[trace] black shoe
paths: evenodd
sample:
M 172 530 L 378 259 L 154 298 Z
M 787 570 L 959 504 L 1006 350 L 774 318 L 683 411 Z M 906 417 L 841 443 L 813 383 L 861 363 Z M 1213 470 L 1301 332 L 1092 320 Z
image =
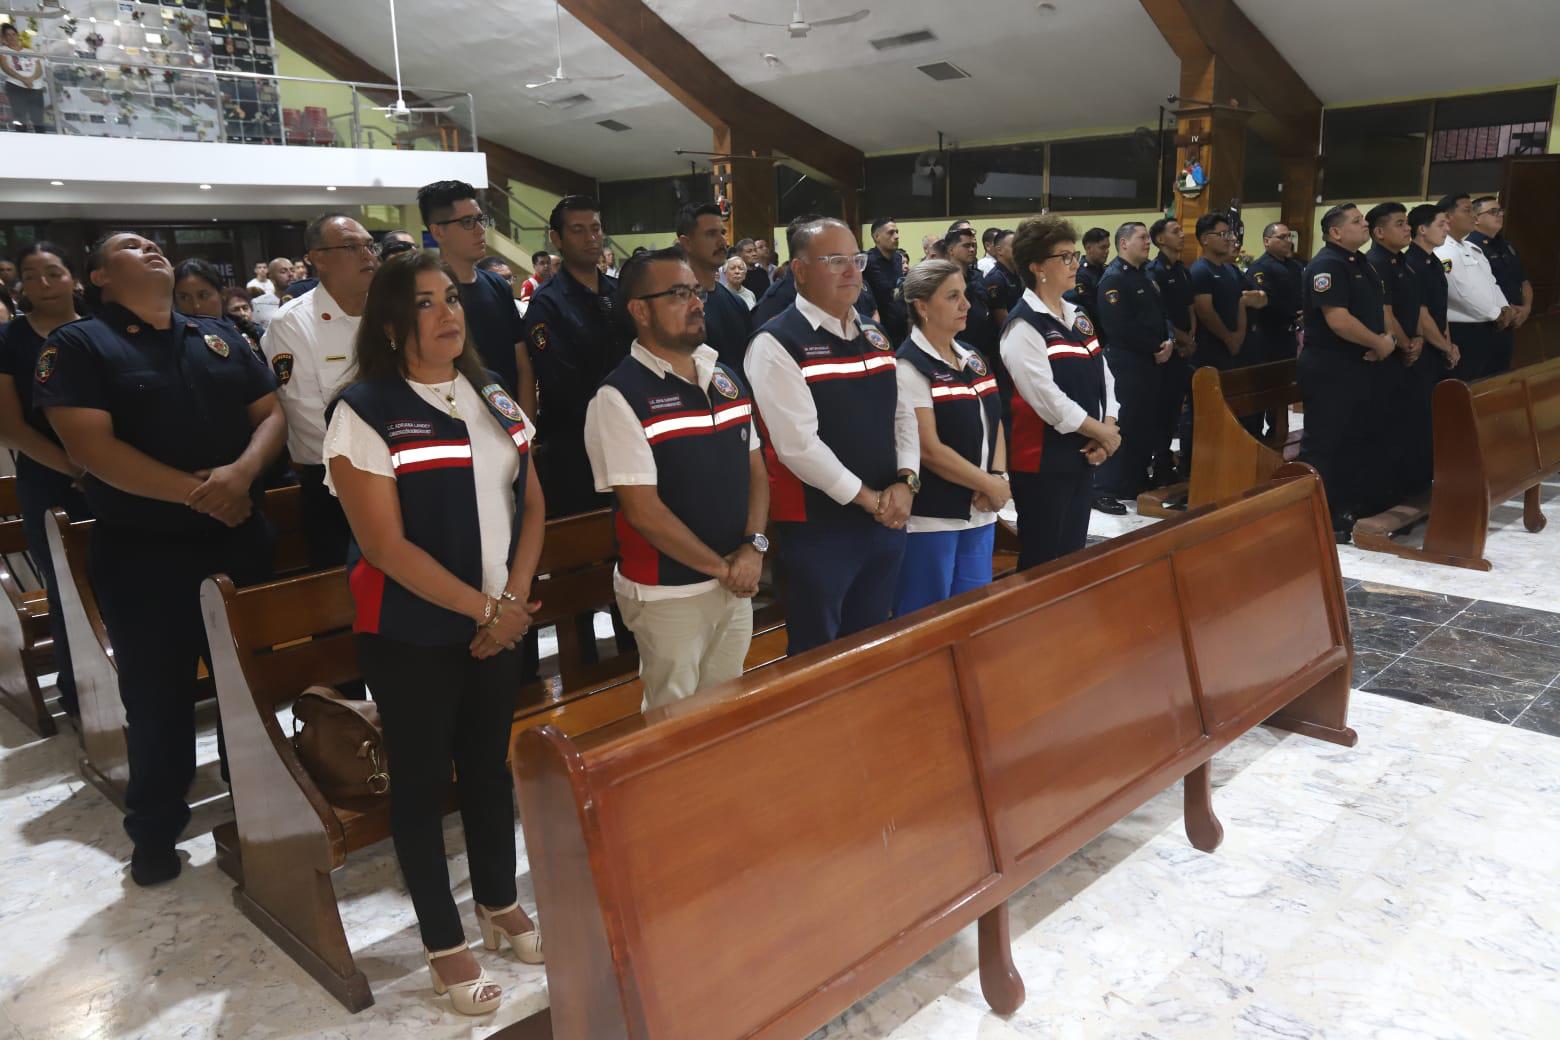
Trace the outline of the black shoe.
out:
M 136 884 L 143 887 L 151 886 L 173 880 L 181 873 L 182 863 L 173 845 L 154 847 L 136 847 L 132 855 L 131 864 L 131 875 Z
M 1103 495 L 1098 497 L 1093 501 L 1092 508 L 1097 511 L 1111 515 L 1120 516 L 1127 516 L 1127 507 L 1113 497 Z
M 1162 502 L 1162 507 L 1169 510 L 1178 511 L 1185 511 L 1188 507 L 1188 493 L 1182 492 L 1167 498 Z

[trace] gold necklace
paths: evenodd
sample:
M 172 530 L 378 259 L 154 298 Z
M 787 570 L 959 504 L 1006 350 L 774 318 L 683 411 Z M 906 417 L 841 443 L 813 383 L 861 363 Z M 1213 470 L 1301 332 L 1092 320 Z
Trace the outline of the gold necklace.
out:
M 455 389 L 459 376 L 451 380 L 447 387 L 441 390 L 437 384 L 428 384 L 430 390 L 444 398 L 450 417 L 458 420 L 462 419 L 457 406 Z

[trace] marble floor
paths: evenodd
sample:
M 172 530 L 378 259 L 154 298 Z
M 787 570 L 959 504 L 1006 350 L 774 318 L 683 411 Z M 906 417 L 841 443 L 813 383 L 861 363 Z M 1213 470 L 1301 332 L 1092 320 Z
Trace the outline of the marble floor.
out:
M 1179 789 L 1168 790 L 1023 891 L 1012 904 L 1016 962 L 1027 983 L 1028 1002 L 1008 1019 L 990 1013 L 978 991 L 974 928 L 967 929 L 817 1033 L 814 1040 L 1068 1038 L 1371 1038 L 1560 1038 L 1560 668 L 1560 616 L 1533 608 L 1560 607 L 1560 524 L 1530 535 L 1512 518 L 1491 533 L 1489 574 L 1434 568 L 1346 548 L 1341 552 L 1358 655 L 1352 722 L 1361 738 L 1354 750 L 1258 729 L 1215 760 L 1215 807 L 1225 825 L 1225 843 L 1211 856 L 1190 848 L 1181 829 Z M 209 829 L 229 811 L 215 774 L 213 720 L 205 719 L 197 794 L 211 795 L 181 846 L 187 870 L 176 883 L 145 891 L 129 883 L 123 865 L 130 849 L 117 812 L 76 773 L 73 737 L 38 740 L 2 710 L 0 717 L 0 1040 L 144 1038 L 483 1037 L 546 1006 L 544 970 L 487 954 L 482 960 L 510 994 L 502 1010 L 484 1021 L 465 1020 L 431 997 L 413 920 L 387 843 L 357 854 L 336 879 L 348 935 L 377 1003 L 357 1016 L 347 1013 L 232 907 L 230 881 L 216 869 Z M 1150 520 L 1094 516 L 1092 534 L 1106 538 Z M 463 912 L 471 914 L 463 853 L 450 860 Z M 532 900 L 522 848 L 521 899 Z M 449 847 L 462 847 L 452 820 Z

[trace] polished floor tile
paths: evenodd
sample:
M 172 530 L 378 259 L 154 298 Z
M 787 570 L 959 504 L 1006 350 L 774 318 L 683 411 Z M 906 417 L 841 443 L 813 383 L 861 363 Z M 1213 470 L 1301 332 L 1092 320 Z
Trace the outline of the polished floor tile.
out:
M 1433 661 L 1404 657 L 1392 663 L 1363 685 L 1366 691 L 1421 705 L 1431 706 L 1487 721 L 1510 724 L 1545 690 L 1544 684 L 1519 682 L 1500 676 L 1477 672 Z
M 1560 647 L 1560 614 L 1486 601 L 1479 601 L 1470 605 L 1449 623 L 1452 627 L 1537 642 L 1553 647 Z M 1560 607 L 1560 594 L 1556 594 L 1556 605 Z
M 1355 652 L 1352 684 L 1354 688 L 1362 688 L 1384 669 L 1398 659 L 1399 655 L 1366 649 L 1357 648 Z
M 1513 723 L 1515 727 L 1555 736 L 1560 736 L 1560 683 L 1552 686 L 1531 703 Z
M 1355 647 L 1396 655 L 1407 653 L 1439 628 L 1434 622 L 1418 621 L 1403 617 L 1350 608 L 1350 627 Z
M 1447 594 L 1368 582 L 1362 582 L 1346 592 L 1347 601 L 1351 608 L 1413 620 L 1441 624 L 1449 621 L 1472 603 L 1471 599 Z
M 1411 657 L 1526 682 L 1535 683 L 1546 686 L 1560 676 L 1560 646 L 1549 646 L 1529 641 L 1446 626 L 1434 632 L 1412 649 Z

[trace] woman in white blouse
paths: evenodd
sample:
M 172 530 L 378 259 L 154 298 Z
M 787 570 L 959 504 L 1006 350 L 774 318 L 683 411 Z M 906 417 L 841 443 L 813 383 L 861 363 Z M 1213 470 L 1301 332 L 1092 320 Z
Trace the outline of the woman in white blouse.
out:
M 514 648 L 531 624 L 530 590 L 543 539 L 545 503 L 529 459 L 532 425 L 493 375 L 483 371 L 468 332 L 456 283 L 441 261 L 421 252 L 386 262 L 373 278 L 355 345 L 355 376 L 330 407 L 324 449 L 329 485 L 343 505 L 354 539 L 348 562 L 361 671 L 380 712 L 391 770 L 391 827 L 396 853 L 415 908 L 435 990 L 468 1015 L 496 1010 L 503 994 L 475 962 L 451 893 L 441 824 L 453 766 L 459 777 L 459 794 L 479 926 L 488 950 L 505 940 L 526 963 L 541 963 L 541 943 L 533 924 L 518 904 L 512 787 L 505 761 L 511 720 L 521 682 L 520 656 Z
M 723 282 L 729 290 L 743 300 L 750 311 L 756 306 L 756 299 L 753 291 L 745 288 L 744 283 L 748 272 L 747 264 L 740 255 L 734 254 L 725 261 L 722 270 Z
M 907 524 L 909 534 L 897 590 L 895 613 L 897 617 L 991 582 L 995 515 L 1010 499 L 1006 470 L 1006 449 L 998 387 L 987 358 L 955 338 L 964 328 L 970 306 L 962 267 L 948 260 L 922 261 L 909 271 L 901 290 L 912 326 L 910 338 L 898 349 L 896 371 L 898 394 L 896 426 L 910 426 L 919 439 L 922 483 Z

